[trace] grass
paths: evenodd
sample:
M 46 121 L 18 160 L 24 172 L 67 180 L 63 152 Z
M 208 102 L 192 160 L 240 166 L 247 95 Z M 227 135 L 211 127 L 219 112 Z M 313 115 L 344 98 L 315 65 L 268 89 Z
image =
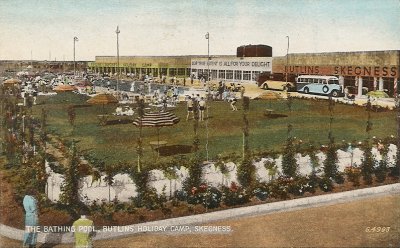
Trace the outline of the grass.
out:
M 125 124 L 98 126 L 97 115 L 103 112 L 102 106 L 96 105 L 76 108 L 75 129 L 72 128 L 68 121 L 67 106 L 74 104 L 86 104 L 86 97 L 70 93 L 64 93 L 55 96 L 41 97 L 37 100 L 40 104 L 34 107 L 33 113 L 39 117 L 41 108 L 45 108 L 48 112 L 48 128 L 65 139 L 79 141 L 78 145 L 79 149 L 89 151 L 96 157 L 104 160 L 108 163 L 133 163 L 137 160 L 136 143 L 140 130 L 132 124 Z M 289 123 L 293 126 L 292 134 L 306 143 L 312 141 L 316 144 L 324 144 L 328 143 L 329 121 L 328 101 L 293 99 L 292 111 L 289 111 L 285 100 L 251 100 L 248 115 L 250 130 L 250 148 L 260 150 L 281 150 L 287 135 L 287 127 Z M 208 127 L 209 145 L 209 155 L 212 159 L 218 154 L 227 154 L 234 153 L 241 154 L 242 142 L 243 113 L 241 109 L 241 101 L 238 102 L 239 111 L 231 112 L 229 102 L 210 102 Z M 367 116 L 365 108 L 340 104 L 334 106 L 333 134 L 337 142 L 343 141 L 363 140 L 368 136 L 365 131 Z M 193 120 L 186 121 L 186 104 L 181 102 L 173 112 L 182 120 L 173 127 L 164 127 L 160 129 L 160 140 L 168 140 L 168 146 L 177 145 L 184 145 L 191 146 L 193 139 Z M 395 133 L 396 127 L 395 112 L 391 111 L 371 113 L 373 125 L 371 136 L 384 137 Z M 150 147 L 149 142 L 157 140 L 157 132 L 155 128 L 143 128 L 144 146 L 144 160 L 154 163 L 156 154 Z M 201 122 L 199 126 L 199 134 L 202 151 L 204 155 L 207 135 L 206 122 Z M 263 116 L 266 108 L 273 109 L 275 113 L 288 116 L 274 119 Z M 115 110 L 116 105 L 106 105 L 104 109 L 108 114 Z M 169 160 L 167 157 L 160 157 L 159 161 Z

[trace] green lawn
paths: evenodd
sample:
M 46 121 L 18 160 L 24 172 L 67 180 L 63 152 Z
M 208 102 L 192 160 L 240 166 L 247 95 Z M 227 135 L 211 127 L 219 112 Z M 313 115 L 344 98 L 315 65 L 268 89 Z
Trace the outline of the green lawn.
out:
M 88 98 L 70 93 L 65 93 L 50 97 L 42 97 L 37 101 L 41 104 L 34 107 L 34 114 L 39 115 L 42 107 L 48 111 L 48 128 L 60 136 L 69 140 L 79 140 L 78 146 L 80 150 L 91 151 L 97 158 L 104 159 L 107 163 L 126 162 L 133 163 L 137 160 L 136 141 L 140 130 L 132 124 L 122 124 L 99 126 L 97 122 L 97 115 L 103 113 L 102 105 L 76 108 L 76 119 L 74 132 L 68 121 L 67 107 L 72 104 L 85 104 Z M 329 120 L 328 101 L 322 101 L 295 99 L 293 102 L 292 111 L 289 111 L 285 100 L 251 100 L 248 115 L 250 127 L 250 148 L 260 150 L 280 150 L 286 138 L 288 124 L 293 125 L 293 135 L 305 142 L 313 141 L 317 144 L 326 144 L 328 140 Z M 240 153 L 242 148 L 242 136 L 243 116 L 240 100 L 238 103 L 239 111 L 233 113 L 228 102 L 212 102 L 209 111 L 208 131 L 209 139 L 209 154 L 211 159 L 218 154 Z M 349 141 L 365 139 L 367 135 L 365 131 L 367 116 L 365 108 L 340 104 L 336 104 L 334 108 L 333 134 L 337 142 L 343 140 Z M 191 146 L 193 139 L 193 120 L 186 121 L 186 104 L 182 102 L 174 112 L 181 120 L 176 126 L 160 128 L 160 140 L 168 140 L 168 146 L 179 145 Z M 371 136 L 384 137 L 395 134 L 396 128 L 395 112 L 391 111 L 371 113 L 373 125 Z M 156 153 L 152 151 L 149 142 L 157 140 L 157 132 L 155 128 L 143 128 L 144 146 L 144 160 L 154 161 Z M 206 122 L 200 122 L 199 131 L 202 152 L 203 150 L 205 154 L 206 134 Z M 264 117 L 265 108 L 273 109 L 275 113 L 289 116 L 273 119 Z M 105 106 L 105 111 L 109 113 L 114 111 L 115 105 Z M 169 158 L 161 157 L 160 161 Z

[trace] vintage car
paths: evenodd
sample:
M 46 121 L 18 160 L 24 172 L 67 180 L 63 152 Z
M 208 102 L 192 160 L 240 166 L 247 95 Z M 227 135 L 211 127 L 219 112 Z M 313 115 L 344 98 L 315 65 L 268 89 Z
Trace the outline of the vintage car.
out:
M 260 84 L 259 82 L 259 87 L 264 89 L 267 90 L 280 90 L 285 91 L 283 90 L 291 91 L 295 90 L 295 86 L 294 84 L 290 82 L 278 81 L 272 81 L 268 80 Z

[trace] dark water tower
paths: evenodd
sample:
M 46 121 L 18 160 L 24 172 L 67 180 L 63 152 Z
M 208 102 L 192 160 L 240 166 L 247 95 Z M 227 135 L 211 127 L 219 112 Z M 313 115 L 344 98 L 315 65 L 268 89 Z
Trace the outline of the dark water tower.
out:
M 237 48 L 237 57 L 272 57 L 272 47 L 265 45 L 244 45 Z

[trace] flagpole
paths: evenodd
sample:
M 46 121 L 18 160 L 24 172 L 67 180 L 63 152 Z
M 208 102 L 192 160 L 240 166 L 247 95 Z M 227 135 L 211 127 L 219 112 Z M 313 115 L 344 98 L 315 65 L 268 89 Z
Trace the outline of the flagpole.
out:
M 78 39 L 76 36 L 73 38 L 74 43 L 73 41 L 73 53 L 74 67 L 74 79 L 76 75 L 76 69 L 75 54 L 75 42 L 79 40 Z
M 117 28 L 115 32 L 116 32 L 117 36 L 117 71 L 118 69 L 117 74 L 117 96 L 119 100 L 119 79 L 120 75 L 118 74 L 120 74 L 119 61 L 119 32 L 120 34 L 119 26 L 117 26 Z

